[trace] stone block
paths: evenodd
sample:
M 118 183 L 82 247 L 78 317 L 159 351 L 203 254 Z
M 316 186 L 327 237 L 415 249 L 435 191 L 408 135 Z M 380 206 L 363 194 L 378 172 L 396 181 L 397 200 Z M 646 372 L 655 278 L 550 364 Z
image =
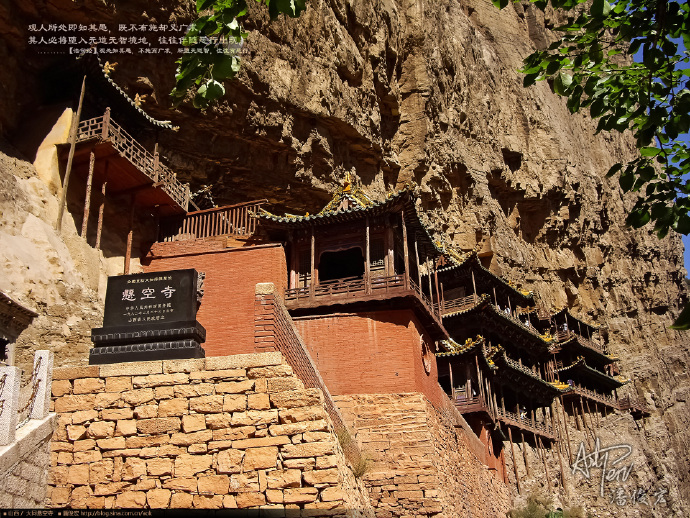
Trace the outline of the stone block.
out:
M 231 424 L 232 416 L 225 414 L 211 414 L 206 416 L 206 426 L 210 429 L 214 430 L 230 428 Z
M 247 377 L 251 379 L 260 378 L 269 378 L 293 376 L 293 371 L 290 365 L 284 363 L 282 364 L 277 364 L 269 366 L 259 366 L 251 368 L 247 371 Z
M 188 373 L 202 371 L 205 366 L 205 361 L 204 357 L 199 359 L 192 359 L 170 360 L 163 360 L 163 374 L 182 373 Z
M 114 462 L 109 459 L 104 459 L 104 460 L 90 464 L 89 467 L 89 484 L 94 485 L 107 483 L 112 481 L 114 466 Z
M 72 392 L 72 383 L 68 380 L 54 380 L 51 387 L 52 395 L 54 397 L 59 397 L 73 393 Z
M 236 499 L 234 495 L 224 495 L 223 498 L 223 507 L 225 508 L 236 509 L 237 507 Z
M 259 448 L 250 448 L 245 450 L 244 465 L 244 471 L 247 471 L 261 469 L 276 468 L 278 449 L 277 447 L 261 447 Z
M 228 493 L 230 478 L 226 475 L 211 475 L 207 476 L 201 476 L 197 478 L 198 486 L 198 490 L 199 494 L 223 495 Z
M 146 504 L 146 494 L 142 491 L 125 491 L 125 492 L 118 494 L 115 501 L 115 508 L 131 509 L 140 508 L 144 508 Z
M 289 444 L 281 447 L 281 453 L 284 458 L 296 458 L 317 457 L 326 455 L 330 455 L 334 453 L 334 444 L 330 441 L 322 442 L 298 444 Z
M 74 412 L 94 409 L 96 400 L 96 395 L 92 394 L 83 394 L 81 395 L 66 395 L 56 399 L 55 402 L 55 412 L 60 413 Z
M 71 495 L 70 503 L 70 507 L 75 508 L 84 508 L 86 505 L 86 500 L 92 496 L 92 491 L 89 485 L 82 485 L 74 488 Z
M 212 430 L 203 430 L 198 432 L 186 433 L 174 433 L 171 438 L 170 443 L 179 446 L 188 446 L 202 443 L 206 443 L 212 440 Z
M 133 415 L 133 409 L 129 408 L 119 408 L 117 409 L 105 409 L 101 411 L 101 418 L 104 420 L 110 420 L 114 421 L 121 420 L 127 420 L 132 419 Z
M 420 501 L 424 499 L 423 491 L 420 490 L 416 491 L 397 491 L 393 492 L 393 496 L 399 500 L 404 499 L 415 501 Z
M 266 504 L 266 499 L 264 493 L 238 493 L 235 498 L 236 500 L 236 504 L 238 508 L 246 508 L 262 506 Z
M 156 400 L 161 401 L 159 400 L 172 399 L 174 396 L 174 387 L 170 386 L 159 386 L 154 388 L 154 396 Z
M 174 477 L 183 478 L 191 477 L 210 468 L 213 460 L 213 455 L 186 455 L 181 455 L 175 459 L 174 472 Z
M 172 492 L 166 489 L 151 489 L 146 494 L 146 499 L 148 507 L 151 508 L 165 509 L 168 508 L 171 500 Z
M 303 390 L 296 390 L 281 392 L 275 392 L 270 394 L 270 398 L 272 405 L 280 409 L 287 409 L 299 407 L 308 407 L 321 404 L 321 393 L 320 389 L 307 389 Z
M 302 436 L 303 442 L 315 442 L 327 440 L 331 440 L 332 436 L 329 432 L 317 431 L 312 431 L 308 432 L 304 432 Z
M 57 456 L 55 460 L 55 463 L 60 464 L 65 464 L 69 465 L 73 463 L 74 461 L 74 457 L 72 453 L 66 452 L 57 452 Z
M 68 442 L 60 442 L 54 441 L 52 442 L 51 443 L 51 451 L 61 452 L 62 451 L 66 451 L 70 452 L 73 451 L 73 445 Z M 19 458 L 17 458 L 18 462 Z
M 100 377 L 99 370 L 99 366 L 86 366 L 84 367 L 68 367 L 54 368 L 52 374 L 53 380 L 74 380 L 80 378 L 95 378 Z
M 293 423 L 314 420 L 324 420 L 328 418 L 323 407 L 319 405 L 320 406 L 313 406 L 299 407 L 281 410 L 280 410 L 279 415 L 281 424 Z
M 242 449 L 271 446 L 278 446 L 290 443 L 289 437 L 283 436 L 277 436 L 273 437 L 269 436 L 265 437 L 244 439 L 233 441 L 232 446 L 235 449 Z
M 208 382 L 231 381 L 238 381 L 246 378 L 246 374 L 244 369 L 228 369 L 226 370 L 204 371 L 190 373 L 189 376 L 191 382 Z
M 327 487 L 322 490 L 320 496 L 320 500 L 323 502 L 344 501 L 346 496 L 344 489 L 333 487 Z
M 283 493 L 284 497 L 284 504 L 304 504 L 314 502 L 318 495 L 318 489 L 310 487 L 306 488 L 291 488 L 285 489 Z
M 104 496 L 115 495 L 121 492 L 123 489 L 131 486 L 130 482 L 111 482 L 113 483 L 101 484 L 97 484 L 94 489 L 94 495 L 99 496 Z
M 325 469 L 337 467 L 338 459 L 337 455 L 329 455 L 325 456 L 316 458 L 316 469 Z
M 105 379 L 105 391 L 107 392 L 120 393 L 124 392 L 131 391 L 133 387 L 132 382 L 132 378 L 128 376 L 124 376 L 120 377 L 110 377 Z
M 235 474 L 231 475 L 230 487 L 230 491 L 239 493 L 246 492 L 258 492 L 260 488 L 259 483 L 258 474 L 254 472 L 249 473 Z
M 85 485 L 89 484 L 89 465 L 85 464 L 78 464 L 78 465 L 69 466 L 67 478 L 63 483 L 74 485 Z
M 121 397 L 121 393 L 109 393 L 104 393 L 96 394 L 95 400 L 95 404 L 94 408 L 98 410 L 109 408 L 122 408 L 125 404 Z
M 265 493 L 267 502 L 270 504 L 283 504 L 283 491 L 278 489 L 267 489 Z
M 147 471 L 146 466 L 146 461 L 143 459 L 135 457 L 130 457 L 125 460 L 122 470 L 121 479 L 125 481 L 130 481 L 135 480 L 141 477 L 146 475 Z
M 84 507 L 91 509 L 101 509 L 105 508 L 105 497 L 101 496 L 91 496 L 84 500 Z
M 337 469 L 333 468 L 329 469 L 325 469 L 308 471 L 303 474 L 303 477 L 305 484 L 319 487 L 325 485 L 337 484 L 339 480 L 339 474 Z
M 51 507 L 65 507 L 69 503 L 71 495 L 71 487 L 50 487 L 48 497 Z
M 222 508 L 223 504 L 223 497 L 219 495 L 215 495 L 211 496 L 207 495 L 193 495 L 193 508 L 198 509 L 218 509 Z
M 232 426 L 255 426 L 261 424 L 269 424 L 278 423 L 279 415 L 277 408 L 270 410 L 266 410 L 262 411 L 258 410 L 250 410 L 246 412 L 237 412 L 233 414 L 231 422 Z
M 67 433 L 67 436 L 70 441 L 76 441 L 85 437 L 86 433 L 86 427 L 81 425 L 68 425 L 66 429 Z
M 138 376 L 152 374 L 162 374 L 162 361 L 148 361 L 144 362 L 132 362 L 100 365 L 100 376 L 103 377 L 130 376 Z
M 223 474 L 227 474 L 240 473 L 242 469 L 242 461 L 244 456 L 244 452 L 240 450 L 227 449 L 219 452 L 216 457 L 216 472 Z
M 233 369 L 242 369 L 254 367 L 259 367 L 275 365 L 280 365 L 283 360 L 281 352 L 267 352 L 265 353 L 242 354 L 220 357 L 212 357 L 206 358 L 205 368 L 208 370 Z
M 279 392 L 295 390 L 304 390 L 304 385 L 302 381 L 295 377 L 288 377 L 269 378 L 266 380 L 267 386 L 267 392 L 271 393 L 275 392 Z
M 132 406 L 139 406 L 154 400 L 154 392 L 152 388 L 143 388 L 124 392 L 120 394 L 121 399 L 126 403 Z
M 283 459 L 283 466 L 287 468 L 294 469 L 305 470 L 311 470 L 315 468 L 315 460 L 313 457 L 303 458 Z
M 125 449 L 125 437 L 116 437 L 114 438 L 100 439 L 96 440 L 98 447 L 102 450 L 108 450 Z
M 184 397 L 186 398 L 210 395 L 214 393 L 214 384 L 210 383 L 199 383 L 190 385 L 174 386 L 173 388 L 175 397 Z
M 193 496 L 188 493 L 178 493 L 173 493 L 169 506 L 171 508 L 177 508 L 188 509 L 192 508 L 193 502 Z
M 257 394 L 249 394 L 247 397 L 247 408 L 250 410 L 265 410 L 270 409 L 270 400 L 267 394 L 259 393 Z
M 158 455 L 161 457 L 175 457 L 181 455 L 185 453 L 185 448 L 169 444 L 166 444 L 159 447 Z
M 93 394 L 103 392 L 105 386 L 105 382 L 99 378 L 83 378 L 74 380 L 74 385 L 73 394 Z
M 53 486 L 63 484 L 67 477 L 69 466 L 60 466 L 52 464 L 48 472 L 47 483 Z
M 267 471 L 266 475 L 267 488 L 271 489 L 280 489 L 296 487 L 301 487 L 302 472 L 298 469 L 284 469 L 280 470 Z
M 116 425 L 115 436 L 129 436 L 137 434 L 137 420 L 117 420 Z
M 155 404 L 151 404 L 149 405 L 145 405 L 139 406 L 134 409 L 134 414 L 137 419 L 147 419 L 154 418 L 158 416 L 158 406 Z
M 97 421 L 99 422 L 94 422 L 89 425 L 87 431 L 87 436 L 92 439 L 107 438 L 114 436 L 115 428 L 115 423 L 108 421 Z
M 189 399 L 189 407 L 190 411 L 198 413 L 219 413 L 223 411 L 223 395 L 211 395 L 209 396 L 202 396 Z
M 98 420 L 99 413 L 95 410 L 88 410 L 84 411 L 73 412 L 71 422 L 76 425 Z
M 199 454 L 206 453 L 210 450 L 209 449 L 208 445 L 205 443 L 201 444 L 195 444 L 189 445 L 187 449 L 188 453 L 193 454 Z
M 145 419 L 137 422 L 137 428 L 140 433 L 152 435 L 178 431 L 180 429 L 181 423 L 180 419 L 176 417 L 170 417 L 166 418 L 161 418 Z
M 201 414 L 190 414 L 182 416 L 182 429 L 184 433 L 189 433 L 206 429 L 206 419 L 205 415 Z
M 247 396 L 242 394 L 232 395 L 225 395 L 223 399 L 223 412 L 227 413 L 232 412 L 244 411 L 247 407 Z
M 246 393 L 254 390 L 254 380 L 243 380 L 245 381 L 233 382 L 224 382 L 216 384 L 215 389 L 217 394 L 235 394 Z
M 74 452 L 73 462 L 76 464 L 87 463 L 91 463 L 96 462 L 102 460 L 102 456 L 100 452 L 96 451 L 84 451 L 80 452 Z
M 324 419 L 319 420 L 313 420 L 294 423 L 273 425 L 269 426 L 269 433 L 272 435 L 293 435 L 310 431 L 328 431 L 328 422 Z
M 175 398 L 173 399 L 163 400 L 159 402 L 158 409 L 158 417 L 181 416 L 188 413 L 189 401 L 185 398 Z
M 158 436 L 143 437 L 139 436 L 127 437 L 126 442 L 127 448 L 137 449 L 138 448 L 144 448 L 164 445 L 169 442 L 169 435 L 156 435 Z
M 152 388 L 160 386 L 170 386 L 187 384 L 189 380 L 189 376 L 184 373 L 175 373 L 173 374 L 158 374 L 143 376 L 134 376 L 132 379 L 133 386 L 135 389 L 140 388 Z
M 197 490 L 197 478 L 172 478 L 162 482 L 163 487 L 169 489 L 177 491 L 181 491 L 194 492 Z

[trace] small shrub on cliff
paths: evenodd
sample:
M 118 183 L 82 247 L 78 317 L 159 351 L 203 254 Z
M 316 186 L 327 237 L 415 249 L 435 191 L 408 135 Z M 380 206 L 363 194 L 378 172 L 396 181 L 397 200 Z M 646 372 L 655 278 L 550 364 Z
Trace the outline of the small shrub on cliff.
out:
M 511 510 L 508 514 L 510 518 L 588 518 L 592 515 L 586 513 L 581 507 L 574 507 L 563 509 L 553 509 L 553 504 L 551 500 L 540 495 L 531 494 L 528 498 L 526 503 L 523 507 Z
M 355 459 L 350 459 L 352 472 L 357 479 L 361 478 L 370 469 L 371 461 L 368 457 L 357 449 L 359 453 Z M 351 449 L 350 447 L 354 444 L 354 440 L 347 429 L 341 429 L 336 432 L 336 435 L 343 451 L 346 452 Z

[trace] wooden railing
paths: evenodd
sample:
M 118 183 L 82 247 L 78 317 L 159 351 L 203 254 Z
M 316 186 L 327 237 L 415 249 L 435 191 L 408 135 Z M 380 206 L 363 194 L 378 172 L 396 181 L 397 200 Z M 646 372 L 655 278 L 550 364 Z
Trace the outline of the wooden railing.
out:
M 354 277 L 323 281 L 313 287 L 313 294 L 310 286 L 289 289 L 285 290 L 285 299 L 286 303 L 314 298 L 319 299 L 330 297 L 346 297 L 367 294 L 379 295 L 383 294 L 400 295 L 411 292 L 415 293 L 432 316 L 438 317 L 437 307 L 429 299 L 415 282 L 408 280 L 410 288 L 406 288 L 406 278 L 404 274 L 381 277 L 369 277 L 368 282 L 366 277 Z
M 475 396 L 467 397 L 465 396 L 465 392 L 454 392 L 454 396 L 452 400 L 456 407 L 460 412 L 462 414 L 478 412 L 483 412 L 489 415 L 492 420 L 496 421 L 496 416 L 494 411 L 492 405 L 488 404 L 481 394 Z
M 248 236 L 253 235 L 257 228 L 258 220 L 252 216 L 268 200 L 258 200 L 234 205 L 187 213 L 184 217 L 169 218 L 161 223 L 158 241 L 163 242 L 200 239 L 225 235 Z
M 623 397 L 619 399 L 618 404 L 618 410 L 636 410 L 643 413 L 648 413 L 648 409 L 645 403 L 642 403 L 638 398 L 634 398 L 628 395 Z
M 447 301 L 444 301 L 443 308 L 441 312 L 442 316 L 447 314 L 454 313 L 470 309 L 478 303 L 479 299 L 480 298 L 476 295 L 473 294 L 468 296 L 460 298 Z
M 158 155 L 150 153 L 110 117 L 110 113 L 107 110 L 105 115 L 82 121 L 78 127 L 77 142 L 87 141 L 95 138 L 110 142 L 120 155 L 129 161 L 155 183 L 160 183 L 162 188 L 182 209 L 187 210 L 190 198 L 189 186 L 178 181 L 175 174 L 160 162 Z
M 572 392 L 596 401 L 611 407 L 616 408 L 620 408 L 613 396 L 609 396 L 601 394 L 593 390 L 585 388 L 578 384 L 570 384 Z
M 555 438 L 553 430 L 550 425 L 536 421 L 532 422 L 532 420 L 525 415 L 521 416 L 514 412 L 497 408 L 498 420 L 509 426 L 511 425 L 552 439 Z

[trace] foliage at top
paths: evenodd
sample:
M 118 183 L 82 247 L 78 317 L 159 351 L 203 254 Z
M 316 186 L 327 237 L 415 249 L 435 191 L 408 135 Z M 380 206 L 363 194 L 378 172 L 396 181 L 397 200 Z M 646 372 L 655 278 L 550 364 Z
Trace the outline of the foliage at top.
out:
M 177 61 L 176 84 L 170 95 L 175 105 L 184 100 L 190 90 L 196 87 L 193 104 L 196 108 L 204 108 L 225 94 L 224 80 L 233 78 L 240 69 L 240 50 L 247 34 L 242 28 L 240 21 L 248 12 L 247 0 L 197 0 L 196 8 L 200 16 L 190 25 L 182 44 L 190 50 Z M 305 0 L 255 0 L 259 3 L 267 6 L 271 20 L 276 20 L 281 13 L 291 17 L 297 17 L 306 9 Z
M 690 171 L 690 154 L 687 144 L 680 138 L 690 130 L 690 91 L 688 87 L 688 53 L 685 49 L 690 48 L 689 3 L 663 0 L 593 0 L 530 0 L 542 10 L 549 5 L 568 13 L 567 23 L 555 29 L 563 35 L 547 49 L 535 52 L 524 60 L 524 85 L 529 86 L 540 80 L 550 80 L 556 93 L 567 98 L 567 105 L 572 113 L 587 110 L 592 117 L 599 119 L 597 131 L 633 131 L 640 156 L 626 164 L 617 163 L 609 170 L 608 175 L 619 174 L 620 185 L 625 192 L 637 192 L 640 196 L 625 222 L 636 228 L 652 222 L 657 235 L 662 238 L 672 229 L 683 234 L 690 233 L 690 187 L 686 176 Z M 497 6 L 503 8 L 509 0 L 493 0 Z M 633 61 L 641 52 L 642 62 Z

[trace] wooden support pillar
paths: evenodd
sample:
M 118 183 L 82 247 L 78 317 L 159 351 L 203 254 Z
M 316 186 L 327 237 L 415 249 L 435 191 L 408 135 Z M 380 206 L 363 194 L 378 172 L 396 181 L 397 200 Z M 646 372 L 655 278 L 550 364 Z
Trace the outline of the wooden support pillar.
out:
M 315 237 L 314 228 L 312 225 L 311 230 L 310 258 L 310 284 L 309 288 L 311 297 L 315 296 L 314 295 L 315 281 Z
M 370 221 L 368 215 L 366 218 L 365 247 L 365 293 L 371 293 L 371 289 L 370 260 Z
M 89 165 L 89 170 L 87 180 L 82 224 L 81 235 L 84 239 L 87 239 L 88 223 L 91 201 L 91 195 L 95 162 L 95 150 L 93 147 L 90 152 Z
M 538 442 L 537 446 L 540 450 L 540 452 L 544 466 L 549 492 L 550 494 L 552 491 L 552 485 L 549 472 L 548 467 L 546 456 L 546 452 L 540 437 L 535 435 L 536 439 L 535 442 L 539 441 Z
M 493 288 L 494 300 L 494 304 L 498 309 L 497 296 L 495 286 Z
M 71 172 L 73 159 L 75 150 L 79 124 L 82 110 L 85 91 L 85 87 L 86 75 L 84 75 L 81 90 L 77 111 L 72 120 L 72 124 L 70 130 L 70 149 L 68 157 L 60 201 L 56 226 L 58 233 L 61 231 L 62 221 L 65 207 L 68 188 Z
M 102 229 L 103 225 L 104 211 L 106 197 L 107 183 L 107 175 L 108 161 L 105 166 L 106 170 L 105 179 L 101 187 L 101 198 L 99 206 L 99 213 L 98 218 L 96 239 L 95 248 L 100 251 Z
M 132 195 L 130 202 L 129 230 L 127 237 L 124 270 L 124 274 L 126 275 L 130 273 L 130 265 L 132 249 L 135 206 L 136 197 Z
M 297 287 L 297 277 L 299 269 L 299 265 L 297 263 L 299 259 L 298 258 L 297 243 L 294 235 L 294 231 L 290 230 L 288 233 L 288 241 L 290 245 L 290 259 L 289 282 L 289 289 L 293 289 Z
M 589 441 L 589 435 L 591 432 L 594 437 L 593 431 L 589 428 L 591 428 L 588 424 L 585 418 L 585 410 L 582 396 L 580 396 L 580 404 L 582 415 L 582 420 L 585 433 L 585 434 L 588 438 L 588 443 Z M 591 449 L 591 444 L 590 447 Z
M 428 287 L 432 304 L 434 301 L 431 276 L 431 265 L 432 261 L 427 257 L 425 259 L 425 264 L 427 272 L 428 283 Z M 440 299 L 437 292 L 436 303 L 439 309 L 439 316 L 440 314 L 441 307 L 440 304 Z
M 436 265 L 435 261 L 431 261 L 433 262 L 434 270 L 434 279 L 435 287 L 436 291 L 437 301 L 439 301 L 439 319 L 441 316 L 441 306 L 442 294 L 442 290 L 439 290 L 439 285 Z
M 594 404 L 595 408 L 595 412 L 597 424 L 597 428 L 600 428 L 600 418 L 598 406 L 598 404 L 595 400 Z
M 108 136 L 110 123 L 111 111 L 110 107 L 106 107 L 104 114 L 103 122 L 102 135 L 102 140 L 108 140 Z
M 158 182 L 159 180 L 160 166 L 160 162 L 158 148 L 158 142 L 155 142 L 154 149 L 154 157 L 153 172 L 154 182 Z
M 572 450 L 570 441 L 568 428 L 567 417 L 563 400 L 563 396 L 560 396 L 560 405 L 562 412 L 564 420 L 564 428 L 567 441 L 568 451 L 568 464 L 572 463 Z
M 472 280 L 475 299 L 476 302 L 477 294 L 476 284 L 475 279 L 474 272 L 472 269 L 471 274 Z
M 394 243 L 394 237 L 393 230 L 390 224 L 390 220 L 388 214 L 385 217 L 385 235 L 384 235 L 386 251 L 385 263 L 386 271 L 386 276 L 391 276 L 395 275 Z
M 515 454 L 514 451 L 514 446 L 512 436 L 512 432 L 510 427 L 508 427 L 508 431 L 509 439 L 511 446 L 511 454 L 513 465 L 516 482 L 518 493 L 521 493 L 520 480 L 518 473 Z
M 419 286 L 420 293 L 422 293 L 422 286 L 421 273 L 419 257 L 418 246 L 417 236 L 415 232 L 414 237 L 414 247 L 416 264 L 417 272 L 418 288 Z M 430 297 L 433 298 L 432 294 L 430 292 Z
M 404 209 L 401 213 L 402 236 L 403 242 L 404 270 L 404 285 L 405 289 L 410 289 L 409 260 L 408 239 L 405 218 Z
M 456 398 L 455 395 L 455 388 L 453 376 L 452 364 L 449 360 L 448 366 L 449 370 L 450 381 L 451 387 L 451 397 L 454 402 Z M 466 401 L 468 397 L 467 393 L 466 392 Z
M 523 433 L 521 429 L 520 434 L 521 439 L 523 454 L 523 463 L 524 461 L 527 476 L 531 475 L 530 474 L 529 463 L 528 465 L 526 446 Z

